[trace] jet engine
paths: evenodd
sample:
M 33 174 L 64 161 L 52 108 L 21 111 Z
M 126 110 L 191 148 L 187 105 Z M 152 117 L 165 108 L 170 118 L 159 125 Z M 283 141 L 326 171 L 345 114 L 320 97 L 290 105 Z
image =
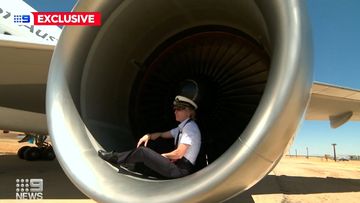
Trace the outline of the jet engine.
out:
M 65 27 L 53 55 L 49 72 L 46 101 L 46 107 L 49 130 L 57 157 L 65 173 L 82 192 L 99 202 L 217 202 L 224 201 L 248 189 L 269 173 L 283 155 L 302 118 L 308 102 L 312 80 L 312 56 L 311 37 L 305 3 L 301 0 L 229 0 L 225 1 L 211 0 L 151 0 L 105 1 L 89 0 L 78 2 L 73 11 L 101 11 L 102 26 L 98 27 Z M 165 131 L 176 126 L 172 109 L 172 101 L 188 80 L 196 81 L 199 90 L 197 120 L 202 133 L 202 153 L 206 158 L 206 164 L 201 166 L 198 171 L 186 177 L 169 180 L 159 180 L 121 174 L 97 156 L 98 149 L 124 151 L 134 147 L 139 137 L 148 132 Z

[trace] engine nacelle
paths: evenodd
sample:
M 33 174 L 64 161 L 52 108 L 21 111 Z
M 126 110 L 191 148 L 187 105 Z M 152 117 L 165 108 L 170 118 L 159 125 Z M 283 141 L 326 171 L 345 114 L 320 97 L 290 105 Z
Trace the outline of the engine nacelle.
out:
M 259 181 L 276 165 L 294 134 L 308 104 L 312 79 L 312 49 L 306 7 L 303 0 L 229 0 L 225 1 L 207 0 L 183 0 L 179 1 L 157 0 L 102 1 L 88 0 L 79 2 L 73 11 L 99 11 L 102 15 L 102 27 L 66 27 L 63 31 L 53 56 L 49 73 L 47 92 L 47 110 L 49 130 L 57 157 L 64 171 L 75 185 L 88 196 L 99 202 L 212 202 L 223 201 L 249 188 Z M 208 155 L 209 165 L 186 177 L 170 180 L 153 180 L 120 174 L 96 155 L 100 148 L 121 151 L 134 147 L 137 139 L 145 133 L 170 129 L 177 125 L 173 121 L 172 102 L 182 82 L 189 79 L 197 81 L 200 93 L 198 119 L 204 145 L 202 150 Z

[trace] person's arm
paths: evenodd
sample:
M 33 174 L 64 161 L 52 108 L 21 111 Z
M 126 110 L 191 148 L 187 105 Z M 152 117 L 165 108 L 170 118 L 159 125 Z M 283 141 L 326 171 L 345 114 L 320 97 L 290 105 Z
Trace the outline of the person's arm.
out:
M 149 140 L 152 139 L 150 140 L 155 140 L 159 138 L 160 137 L 167 139 L 172 138 L 173 138 L 170 132 L 171 131 L 168 131 L 164 132 L 150 133 L 145 135 L 141 138 L 140 138 L 138 142 L 137 147 L 142 146 L 140 145 L 144 143 L 145 148 L 146 147 Z
M 166 153 L 160 154 L 163 156 L 167 158 L 172 160 L 176 160 L 180 159 L 184 156 L 188 149 L 190 145 L 186 144 L 179 144 L 177 148 L 177 149 L 174 150 L 168 153 Z

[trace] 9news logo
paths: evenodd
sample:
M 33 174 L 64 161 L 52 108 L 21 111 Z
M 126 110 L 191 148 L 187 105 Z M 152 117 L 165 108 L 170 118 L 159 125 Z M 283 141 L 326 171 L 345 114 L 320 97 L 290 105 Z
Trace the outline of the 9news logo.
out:
M 16 199 L 43 199 L 43 179 L 16 179 Z
M 30 15 L 14 15 L 14 23 L 18 23 L 22 24 L 23 23 L 30 23 L 31 18 Z

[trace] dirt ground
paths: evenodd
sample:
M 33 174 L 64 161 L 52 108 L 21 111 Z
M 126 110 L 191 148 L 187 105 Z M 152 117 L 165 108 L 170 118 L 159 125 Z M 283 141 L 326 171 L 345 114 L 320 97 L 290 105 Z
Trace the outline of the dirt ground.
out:
M 324 202 L 355 203 L 360 201 L 360 161 L 347 161 L 335 162 L 331 160 L 326 161 L 325 159 L 313 157 L 307 159 L 304 157 L 284 157 L 270 174 L 248 191 L 251 195 L 254 201 L 263 203 L 270 202 L 292 203 L 309 202 L 326 203 Z
M 23 133 L 18 132 L 2 133 L 4 132 L 0 130 L 0 155 L 7 155 L 16 154 L 19 148 L 20 148 L 23 146 L 35 146 L 34 144 L 26 143 L 19 143 L 16 141 L 21 140 Z
M 253 187 L 226 203 L 236 203 L 240 202 L 251 203 L 292 203 L 315 202 L 320 203 L 335 202 L 358 203 L 360 200 L 360 161 L 348 161 L 336 162 L 319 158 L 311 157 L 307 159 L 303 157 L 284 157 L 270 174 Z M 37 161 L 31 162 L 18 159 L 16 153 L 21 146 L 30 144 L 21 144 L 17 143 L 19 133 L 10 133 L 4 134 L 0 132 L 0 203 L 5 202 L 20 202 L 15 199 L 15 180 L 18 178 L 30 178 L 36 176 L 42 177 L 46 186 L 44 189 L 44 199 L 40 202 L 93 202 L 80 192 L 69 180 L 64 173 L 56 160 L 52 161 Z

